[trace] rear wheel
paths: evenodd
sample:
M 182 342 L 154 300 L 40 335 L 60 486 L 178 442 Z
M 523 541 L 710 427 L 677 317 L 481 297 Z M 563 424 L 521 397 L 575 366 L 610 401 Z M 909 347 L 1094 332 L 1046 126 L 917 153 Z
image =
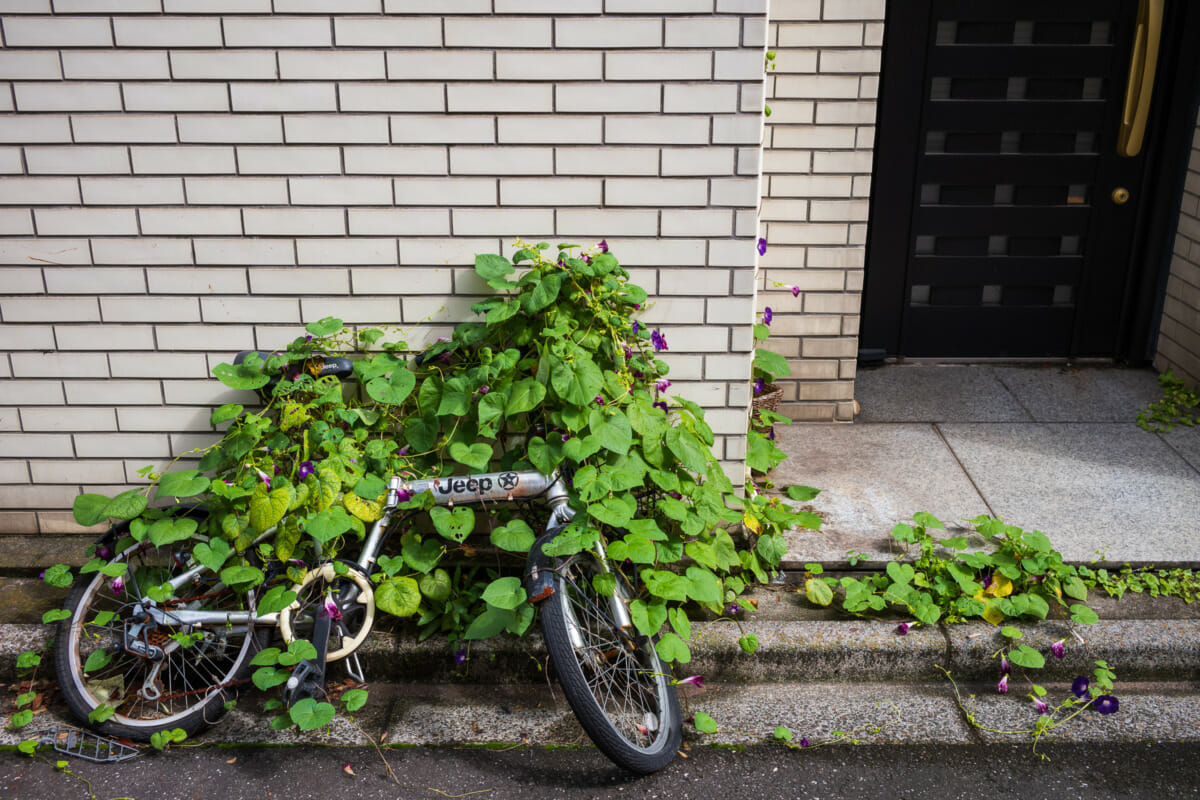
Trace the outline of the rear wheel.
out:
M 677 694 L 668 669 L 656 653 L 652 641 L 631 627 L 622 627 L 616 620 L 629 617 L 617 609 L 629 601 L 628 583 L 618 575 L 615 593 L 598 594 L 593 579 L 607 572 L 595 556 L 585 553 L 556 561 L 556 590 L 539 609 L 544 637 L 563 691 L 579 722 L 601 751 L 620 766 L 638 774 L 648 774 L 664 768 L 674 757 L 681 742 L 681 717 Z
M 217 575 L 206 569 L 175 591 L 173 598 L 155 605 L 164 612 L 165 621 L 157 624 L 144 611 L 149 590 L 187 571 L 190 561 L 188 551 L 144 543 L 131 546 L 112 560 L 126 565 L 126 572 L 117 579 L 98 573 L 83 575 L 68 596 L 65 607 L 72 616 L 59 624 L 55 647 L 55 665 L 63 696 L 74 715 L 91 729 L 107 735 L 147 741 L 155 732 L 179 728 L 191 735 L 215 723 L 226 713 L 226 702 L 235 696 L 237 683 L 248 674 L 250 661 L 269 635 L 269 629 L 248 624 L 186 625 L 171 615 L 176 611 L 253 612 L 254 592 L 236 592 L 221 584 Z

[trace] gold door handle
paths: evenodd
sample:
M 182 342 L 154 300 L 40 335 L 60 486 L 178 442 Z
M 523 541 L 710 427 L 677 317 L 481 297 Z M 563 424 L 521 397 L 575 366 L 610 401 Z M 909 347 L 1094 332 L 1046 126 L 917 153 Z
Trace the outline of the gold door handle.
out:
M 1125 187 L 1117 187 L 1111 194 L 1112 202 L 1117 205 L 1124 205 L 1130 198 L 1130 193 Z
M 1119 156 L 1134 157 L 1141 152 L 1148 116 L 1157 64 L 1162 23 L 1164 0 L 1140 0 L 1135 36 L 1124 102 L 1117 149 Z

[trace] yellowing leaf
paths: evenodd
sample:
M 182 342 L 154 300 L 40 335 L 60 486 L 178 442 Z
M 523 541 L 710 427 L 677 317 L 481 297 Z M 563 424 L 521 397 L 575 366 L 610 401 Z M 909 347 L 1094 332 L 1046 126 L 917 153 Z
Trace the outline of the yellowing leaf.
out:
M 988 603 L 986 608 L 981 616 L 987 621 L 996 626 L 1005 620 L 1005 616 L 994 603 Z
M 1012 594 L 1014 587 L 1012 581 L 1002 575 L 994 575 L 991 583 L 985 591 L 989 595 L 999 598 L 1006 597 Z
M 386 496 L 386 491 L 373 501 L 369 501 L 352 494 L 347 494 L 343 499 L 343 505 L 352 515 L 365 522 L 373 522 L 383 517 L 383 506 Z
M 761 525 L 757 518 L 751 513 L 748 511 L 744 514 L 743 523 L 745 526 L 756 534 L 761 533 Z

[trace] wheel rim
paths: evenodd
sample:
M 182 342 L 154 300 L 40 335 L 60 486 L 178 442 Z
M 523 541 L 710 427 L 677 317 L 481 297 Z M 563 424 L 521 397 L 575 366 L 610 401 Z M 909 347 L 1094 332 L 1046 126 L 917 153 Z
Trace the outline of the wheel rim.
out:
M 298 638 L 310 640 L 316 616 L 324 606 L 326 595 L 332 597 L 338 607 L 340 616 L 333 620 L 326 659 L 329 663 L 340 660 L 356 651 L 366 639 L 373 627 L 374 611 L 373 591 L 369 578 L 354 566 L 344 575 L 337 575 L 333 564 L 324 564 L 309 571 L 301 583 L 291 586 L 298 598 L 280 614 L 280 633 L 288 644 Z
M 86 588 L 67 630 L 67 661 L 71 678 L 84 701 L 92 710 L 107 702 L 116 709 L 108 721 L 132 727 L 168 729 L 205 706 L 234 683 L 253 643 L 251 625 L 196 628 L 167 624 L 148 632 L 145 639 L 165 653 L 159 662 L 128 652 L 122 645 L 131 610 L 148 586 L 157 585 L 177 573 L 187 556 L 162 548 L 134 545 L 119 558 L 128 564 L 121 591 L 114 590 L 113 579 L 98 574 Z M 248 598 L 220 585 L 216 576 L 208 572 L 195 583 L 185 585 L 167 607 L 224 611 L 245 611 L 248 607 Z M 109 662 L 85 672 L 89 659 L 101 651 L 108 653 Z M 171 634 L 198 634 L 187 648 Z
M 593 698 L 615 731 L 633 748 L 648 753 L 659 751 L 670 738 L 672 723 L 666 701 L 670 683 L 650 641 L 633 630 L 623 631 L 612 622 L 606 608 L 607 599 L 597 596 L 590 582 L 595 569 L 582 570 L 574 568 L 559 593 L 575 659 Z

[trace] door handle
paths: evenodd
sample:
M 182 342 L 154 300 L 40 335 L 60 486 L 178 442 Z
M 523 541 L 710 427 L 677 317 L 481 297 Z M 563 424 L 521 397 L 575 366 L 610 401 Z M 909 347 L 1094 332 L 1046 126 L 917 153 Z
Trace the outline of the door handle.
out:
M 1142 147 L 1149 111 L 1157 64 L 1161 34 L 1164 0 L 1140 0 L 1136 29 L 1123 108 L 1117 148 L 1118 154 L 1123 157 L 1133 157 L 1139 154 Z

